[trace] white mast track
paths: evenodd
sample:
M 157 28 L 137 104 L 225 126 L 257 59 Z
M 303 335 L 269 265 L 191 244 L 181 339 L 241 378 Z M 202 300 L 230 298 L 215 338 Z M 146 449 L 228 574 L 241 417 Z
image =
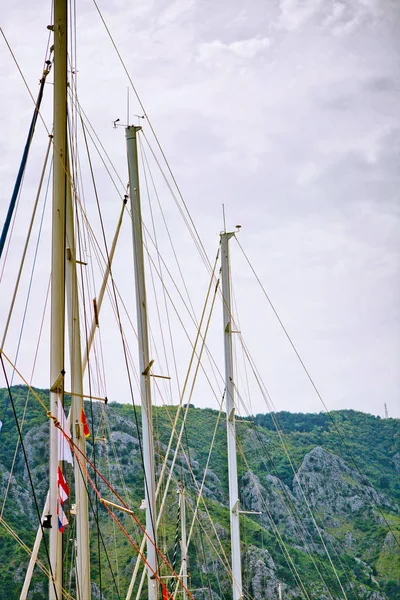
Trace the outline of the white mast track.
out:
M 128 125 L 126 132 L 129 179 L 129 187 L 131 203 L 132 223 L 134 255 L 135 283 L 137 314 L 137 322 L 139 349 L 139 360 L 141 376 L 142 432 L 142 441 L 145 483 L 147 550 L 146 554 L 148 581 L 148 600 L 158 600 L 158 581 L 154 575 L 157 571 L 156 539 L 156 512 L 155 489 L 154 460 L 154 447 L 152 423 L 152 411 L 150 377 L 151 364 L 149 354 L 147 311 L 144 265 L 142 228 L 139 181 L 137 142 L 136 133 L 142 128 Z
M 58 413 L 58 404 L 63 396 L 65 324 L 65 214 L 67 158 L 67 0 L 55 0 L 54 7 L 54 152 L 52 218 L 51 298 L 50 365 L 50 410 L 55 417 Z M 51 517 L 51 526 L 49 530 L 50 574 L 49 583 L 49 600 L 62 600 L 62 537 L 58 530 L 56 509 L 58 493 L 57 484 L 58 450 L 58 430 L 50 419 L 49 503 L 49 513 Z
M 232 571 L 233 600 L 243 599 L 240 540 L 239 505 L 236 448 L 234 391 L 233 374 L 232 343 L 232 323 L 230 279 L 229 248 L 229 239 L 235 235 L 224 231 L 221 235 L 221 270 L 223 301 L 223 316 L 225 359 L 225 386 L 227 430 L 228 460 L 229 492 L 230 523 L 231 535 Z

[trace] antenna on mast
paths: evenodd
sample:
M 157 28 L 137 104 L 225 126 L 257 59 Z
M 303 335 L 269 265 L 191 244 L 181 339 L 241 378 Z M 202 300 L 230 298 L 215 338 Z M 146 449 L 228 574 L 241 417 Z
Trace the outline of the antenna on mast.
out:
M 222 203 L 223 222 L 223 226 L 224 230 L 223 228 L 224 233 L 226 233 L 226 227 L 225 210 L 224 203 Z
M 388 412 L 387 405 L 388 404 L 384 403 L 384 414 L 386 419 L 389 418 Z

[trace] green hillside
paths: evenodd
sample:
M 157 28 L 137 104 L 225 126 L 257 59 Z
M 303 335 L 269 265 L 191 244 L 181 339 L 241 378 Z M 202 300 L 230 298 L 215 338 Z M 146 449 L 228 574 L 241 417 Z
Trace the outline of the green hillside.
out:
M 283 412 L 242 420 L 237 423 L 240 508 L 248 513 L 241 516 L 243 580 L 247 597 L 261 599 L 277 598 L 277 588 L 280 583 L 284 598 L 347 599 L 396 600 L 400 595 L 400 464 L 399 419 L 383 419 L 355 411 L 338 411 L 330 414 L 294 414 Z M 226 566 L 230 550 L 225 415 L 210 409 L 200 409 L 190 406 L 158 535 L 158 546 L 172 564 L 178 512 L 176 488 L 179 481 L 186 489 L 187 525 L 189 530 L 208 458 L 209 468 L 204 479 L 203 499 L 199 504 L 189 551 L 190 586 L 196 599 L 231 599 L 231 585 Z M 24 386 L 14 386 L 12 396 L 20 425 L 26 405 L 25 420 L 22 427 L 25 451 L 35 490 L 33 494 L 21 446 L 15 455 L 18 433 L 12 408 L 8 405 L 0 438 L 0 511 L 4 519 L 0 528 L 0 598 L 18 599 L 29 557 L 13 536 L 17 534 L 27 546 L 32 547 L 38 525 L 37 505 L 41 513 L 47 491 L 48 471 L 48 421 L 45 411 Z M 140 448 L 140 409 L 127 404 L 110 403 L 106 406 L 87 403 L 86 414 L 95 440 L 88 438 L 88 457 L 143 523 L 144 515 L 140 508 L 144 487 Z M 111 519 L 89 484 L 93 597 L 109 599 L 125 597 L 137 555 L 131 542 Z M 156 439 L 156 470 L 160 474 L 177 408 L 154 408 L 153 422 Z M 64 563 L 65 581 L 74 597 L 74 518 L 68 505 L 69 524 L 64 534 Z M 47 596 L 46 577 L 36 567 L 29 597 L 38 600 Z M 130 516 L 121 512 L 117 516 L 134 542 L 140 545 L 140 530 Z M 90 476 L 102 497 L 116 501 L 108 486 L 88 467 Z M 4 389 L 0 391 L 0 414 L 4 415 L 8 394 Z M 47 406 L 48 391 L 36 390 Z M 39 557 L 47 565 L 44 544 Z M 67 467 L 66 473 L 72 487 L 72 471 Z M 169 467 L 174 456 L 171 450 L 167 460 Z M 161 566 L 161 575 L 168 575 L 167 567 Z M 208 456 L 216 427 L 215 444 Z M 15 459 L 13 477 L 9 475 Z M 146 598 L 145 585 L 141 597 Z

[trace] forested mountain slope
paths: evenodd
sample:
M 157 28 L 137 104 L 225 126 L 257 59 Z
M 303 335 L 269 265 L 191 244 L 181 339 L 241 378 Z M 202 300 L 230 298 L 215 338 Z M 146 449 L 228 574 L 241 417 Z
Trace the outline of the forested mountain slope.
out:
M 283 412 L 242 420 L 237 423 L 239 484 L 241 509 L 262 514 L 242 514 L 241 521 L 243 580 L 246 594 L 257 599 L 277 598 L 277 589 L 280 582 L 284 598 L 396 600 L 400 595 L 400 477 L 399 419 L 385 419 L 354 411 L 337 411 L 330 414 L 294 414 Z M 210 409 L 200 409 L 190 406 L 174 471 L 173 483 L 167 496 L 166 513 L 160 523 L 158 545 L 172 564 L 178 512 L 176 486 L 178 480 L 185 485 L 187 502 L 187 525 L 189 531 L 203 477 L 204 487 L 189 551 L 190 586 L 196 599 L 229 599 L 231 586 L 224 562 L 229 554 L 229 525 L 225 415 Z M 35 491 L 31 487 L 27 468 L 21 448 L 15 453 L 18 434 L 12 408 L 8 405 L 0 437 L 0 512 L 5 520 L 0 525 L 0 598 L 18 598 L 29 557 L 13 537 L 12 531 L 31 548 L 38 524 L 36 505 L 42 510 L 48 483 L 48 420 L 44 410 L 26 388 L 18 385 L 11 390 L 20 425 L 26 404 L 25 420 L 22 428 L 25 450 Z M 86 411 L 91 431 L 97 440 L 88 437 L 88 455 L 99 471 L 143 522 L 145 516 L 139 508 L 143 495 L 143 477 L 140 448 L 140 409 L 127 404 L 111 403 L 106 406 L 86 403 Z M 121 530 L 111 522 L 89 484 L 91 502 L 93 597 L 109 599 L 125 597 L 137 553 Z M 161 468 L 177 407 L 154 408 L 157 473 Z M 64 532 L 65 580 L 74 588 L 74 517 L 67 505 L 70 524 Z M 47 583 L 37 567 L 29 598 L 37 600 L 47 597 Z M 122 513 L 117 515 L 136 544 L 141 541 L 140 531 L 129 516 Z M 115 501 L 112 492 L 88 464 L 88 471 L 101 496 Z M 3 389 L 0 393 L 0 414 L 4 415 L 8 392 Z M 47 405 L 48 391 L 36 390 Z M 46 565 L 46 554 L 42 546 L 41 559 Z M 96 533 L 95 521 L 98 517 L 100 533 Z M 168 457 L 169 466 L 173 458 L 173 447 Z M 15 456 L 14 474 L 9 476 Z M 208 457 L 215 430 L 215 442 Z M 72 484 L 72 472 L 65 470 Z

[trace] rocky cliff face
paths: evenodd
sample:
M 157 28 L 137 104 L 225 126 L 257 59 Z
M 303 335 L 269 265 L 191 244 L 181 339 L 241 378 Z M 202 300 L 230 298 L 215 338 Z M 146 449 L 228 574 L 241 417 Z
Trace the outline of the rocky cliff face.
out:
M 388 597 L 381 591 L 375 568 L 356 556 L 363 553 L 363 525 L 380 527 L 385 520 L 385 511 L 389 511 L 394 515 L 400 515 L 399 506 L 385 494 L 377 491 L 359 471 L 351 468 L 339 457 L 317 445 L 304 456 L 301 466 L 294 475 L 291 489 L 276 477 L 269 475 L 259 477 L 249 470 L 242 478 L 241 494 L 242 502 L 246 510 L 261 512 L 260 520 L 268 530 L 279 530 L 287 540 L 295 541 L 297 549 L 308 550 L 317 555 L 325 552 L 323 541 L 334 558 L 349 553 L 354 556 L 359 576 L 377 588 L 375 592 L 365 585 L 360 586 L 357 597 L 373 600 L 384 600 Z M 276 591 L 279 582 L 270 557 L 248 549 L 252 557 L 248 564 L 252 577 L 251 585 L 255 597 L 266 598 L 277 598 Z M 399 557 L 399 540 L 390 530 L 380 540 L 376 548 L 378 553 L 387 552 Z M 285 598 L 297 597 L 298 589 L 285 589 Z M 331 597 L 320 592 L 319 599 Z
M 356 514 L 367 507 L 376 505 L 392 507 L 392 503 L 381 494 L 379 494 L 359 472 L 347 466 L 342 459 L 321 447 L 317 446 L 304 457 L 302 464 L 293 480 L 293 491 L 298 499 L 304 498 L 303 493 L 313 509 L 320 510 L 329 518 L 334 518 L 341 515 Z
M 368 478 L 354 467 L 353 456 L 339 455 L 341 448 L 333 443 L 326 425 L 314 432 L 300 433 L 301 423 L 308 425 L 307 415 L 292 416 L 293 432 L 288 437 L 295 473 L 285 461 L 278 437 L 265 426 L 256 431 L 250 424 L 241 423 L 237 430 L 243 450 L 251 458 L 243 471 L 239 461 L 240 504 L 242 510 L 254 513 L 241 515 L 243 581 L 246 595 L 262 600 L 277 599 L 280 585 L 283 600 L 306 598 L 302 584 L 311 600 L 335 600 L 343 597 L 326 554 L 327 548 L 348 597 L 364 600 L 394 600 L 400 597 L 400 564 L 399 543 L 400 515 L 395 492 L 395 472 L 400 470 L 400 454 L 393 440 L 383 442 L 392 450 L 371 455 L 360 470 L 368 473 Z M 230 553 L 228 494 L 226 472 L 226 429 L 221 425 L 206 477 L 198 514 L 198 524 L 194 530 L 189 557 L 192 589 L 196 600 L 220 600 L 231 597 L 231 583 L 222 558 Z M 103 428 L 105 418 L 100 405 L 94 405 L 95 431 L 107 431 L 107 436 L 98 435 L 95 448 L 97 466 L 142 519 L 139 508 L 143 494 L 143 470 L 141 464 L 139 436 L 133 415 L 122 405 L 107 406 L 107 428 Z M 16 438 L 15 433 L 5 427 L 0 448 L 0 500 L 8 493 L 4 517 L 31 546 L 37 525 L 37 516 L 23 455 L 18 452 L 13 475 L 9 478 Z M 184 446 L 179 451 L 174 472 L 175 482 L 182 481 L 186 487 L 188 524 L 197 504 L 199 487 L 204 477 L 209 442 L 216 422 L 217 412 L 190 408 Z M 48 483 L 48 422 L 28 422 L 23 437 L 39 505 L 43 505 Z M 26 556 L 11 553 L 11 539 L 0 527 L 0 598 L 16 599 L 24 576 Z M 99 509 L 104 545 L 117 555 L 122 588 L 128 585 L 135 560 L 131 548 L 123 536 L 115 543 L 113 527 L 107 524 L 105 511 Z M 166 513 L 161 526 L 160 542 L 163 551 L 171 556 L 176 530 L 177 506 L 175 484 L 167 500 Z M 156 413 L 159 423 L 159 439 L 156 446 L 156 466 L 158 474 L 167 449 L 170 422 L 161 409 Z M 140 533 L 126 514 L 120 517 L 133 537 L 138 540 Z M 32 587 L 31 598 L 42 598 L 47 586 L 39 581 Z M 353 419 L 364 423 L 358 459 L 365 453 L 365 415 Z M 374 439 L 385 424 L 375 420 L 373 433 Z M 103 578 L 112 589 L 104 555 Z M 93 584 L 94 597 L 100 597 L 99 584 L 95 574 Z M 100 482 L 99 491 L 106 496 L 108 489 Z M 71 514 L 69 530 L 73 536 L 74 518 Z M 88 442 L 88 455 L 93 457 L 93 444 Z M 172 464 L 172 451 L 167 458 L 168 469 Z M 12 449 L 6 453 L 7 443 L 11 441 Z M 209 513 L 215 523 L 210 526 Z M 93 557 L 98 552 L 93 544 Z

